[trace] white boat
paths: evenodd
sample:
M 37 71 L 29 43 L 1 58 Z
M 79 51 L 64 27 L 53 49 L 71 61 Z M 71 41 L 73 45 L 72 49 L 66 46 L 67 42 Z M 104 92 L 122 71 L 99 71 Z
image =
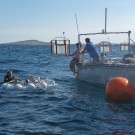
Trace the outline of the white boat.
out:
M 131 31 L 123 32 L 107 32 L 106 29 L 106 22 L 105 24 L 105 30 L 101 31 L 103 32 L 95 33 L 88 33 L 80 34 L 78 35 L 78 39 L 81 41 L 80 39 L 85 36 L 90 37 L 94 35 L 94 36 L 101 35 L 108 35 L 112 34 L 117 36 L 118 35 L 122 34 L 127 34 L 128 40 L 128 42 L 126 47 L 128 50 L 128 52 L 125 56 L 125 54 L 119 57 L 114 56 L 114 57 L 107 58 L 107 60 L 103 62 L 101 59 L 99 63 L 94 63 L 90 60 L 86 60 L 83 56 L 78 64 L 76 64 L 76 66 L 78 70 L 76 76 L 77 79 L 87 82 L 94 85 L 101 86 L 105 87 L 109 80 L 115 77 L 124 77 L 128 79 L 133 85 L 135 89 L 135 60 L 134 56 L 135 52 L 135 47 L 133 44 L 131 47 L 131 39 L 130 37 Z M 107 45 L 100 46 L 98 47 L 104 47 L 99 49 L 103 52 L 105 52 L 103 48 L 106 47 L 107 47 Z M 108 46 L 109 47 L 110 43 Z M 133 47 L 133 51 L 132 49 Z
M 110 58 L 108 63 L 104 63 L 100 64 L 101 63 L 94 64 L 90 61 L 85 61 L 77 64 L 78 71 L 76 77 L 78 79 L 89 83 L 92 84 L 105 87 L 109 80 L 115 77 L 123 77 L 128 79 L 133 85 L 135 89 L 135 63 L 133 63 L 125 64 L 122 58 L 112 58 L 111 60 Z

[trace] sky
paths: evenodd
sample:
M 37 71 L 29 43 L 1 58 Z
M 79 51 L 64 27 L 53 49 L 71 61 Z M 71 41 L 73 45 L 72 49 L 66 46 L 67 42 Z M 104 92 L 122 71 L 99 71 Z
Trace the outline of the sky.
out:
M 63 36 L 63 32 L 65 32 L 65 37 L 70 39 L 71 43 L 76 43 L 78 40 L 78 32 L 79 29 L 79 34 L 87 33 L 100 32 L 104 29 L 105 25 L 105 8 L 107 8 L 107 32 L 123 32 L 131 30 L 131 39 L 135 41 L 135 0 L 0 0 L 0 43 L 14 42 L 18 41 L 31 40 L 37 40 L 47 42 L 49 42 L 56 37 Z M 127 40 L 127 36 L 124 35 L 123 37 L 119 36 L 117 37 L 105 35 L 104 37 L 93 37 L 91 38 L 93 42 L 97 43 L 101 40 L 108 40 L 111 42 L 123 42 Z M 84 36 L 81 41 L 84 42 Z M 77 25 L 78 23 L 78 29 L 77 31 Z M 76 13 L 76 18 L 74 17 Z M 77 24 L 76 22 L 77 17 Z

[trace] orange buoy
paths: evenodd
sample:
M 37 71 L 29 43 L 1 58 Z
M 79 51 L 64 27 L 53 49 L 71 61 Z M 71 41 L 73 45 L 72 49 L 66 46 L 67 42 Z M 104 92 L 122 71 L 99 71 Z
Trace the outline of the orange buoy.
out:
M 117 77 L 112 79 L 108 82 L 108 83 L 106 87 L 106 97 L 111 100 L 118 101 L 127 101 L 131 100 L 134 94 L 134 90 L 133 86 L 129 80 L 125 78 L 121 77 Z

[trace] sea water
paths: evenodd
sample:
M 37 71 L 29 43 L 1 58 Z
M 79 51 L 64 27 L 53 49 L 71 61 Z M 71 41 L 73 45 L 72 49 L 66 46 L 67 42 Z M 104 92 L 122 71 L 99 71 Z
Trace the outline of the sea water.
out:
M 90 135 L 107 135 L 111 134 L 134 135 L 135 133 L 135 102 L 134 98 L 131 102 L 125 103 L 113 103 L 106 100 L 105 95 L 105 88 L 101 88 L 96 86 L 93 86 L 81 81 L 75 79 L 72 73 L 69 68 L 69 63 L 72 58 L 67 56 L 61 55 L 51 55 L 50 46 L 44 46 L 18 45 L 20 46 L 12 45 L 0 45 L 0 81 L 2 82 L 4 77 L 9 69 L 13 71 L 14 76 L 24 79 L 28 79 L 30 74 L 42 78 L 48 78 L 54 81 L 57 85 L 52 87 L 48 87 L 45 89 L 20 89 L 16 88 L 10 89 L 6 89 L 0 88 L 0 135 L 29 135 L 27 134 L 35 135 Z

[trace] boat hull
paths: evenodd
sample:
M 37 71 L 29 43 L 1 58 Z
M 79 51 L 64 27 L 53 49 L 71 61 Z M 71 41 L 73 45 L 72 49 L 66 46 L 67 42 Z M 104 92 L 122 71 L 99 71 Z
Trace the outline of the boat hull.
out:
M 83 81 L 87 82 L 94 85 L 105 87 L 109 80 L 110 80 L 115 77 L 123 77 L 127 78 L 131 82 L 134 87 L 135 90 L 135 65 L 125 64 L 96 64 L 86 63 L 84 64 L 80 63 L 78 64 L 77 65 L 78 70 L 76 78 Z

